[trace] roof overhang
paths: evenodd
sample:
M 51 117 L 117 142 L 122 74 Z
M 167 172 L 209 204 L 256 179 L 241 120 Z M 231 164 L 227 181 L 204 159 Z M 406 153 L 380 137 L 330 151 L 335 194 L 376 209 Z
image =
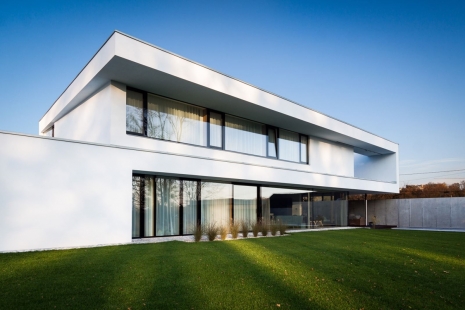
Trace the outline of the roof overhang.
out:
M 399 149 L 397 144 L 356 127 L 313 110 L 229 76 L 122 33 L 115 31 L 47 112 L 39 122 L 39 130 L 43 132 L 89 97 L 111 81 L 116 81 L 140 89 L 212 109 L 261 122 L 316 137 L 322 138 L 353 147 L 355 152 L 368 156 L 395 153 Z

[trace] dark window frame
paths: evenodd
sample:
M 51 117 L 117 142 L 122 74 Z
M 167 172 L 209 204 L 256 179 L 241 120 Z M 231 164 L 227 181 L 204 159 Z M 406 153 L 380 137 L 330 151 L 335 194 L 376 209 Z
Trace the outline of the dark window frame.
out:
M 207 110 L 207 147 L 209 148 L 221 150 L 225 150 L 225 120 L 226 116 L 225 113 L 216 110 L 208 109 Z M 211 112 L 218 114 L 220 114 L 222 118 L 222 122 L 221 134 L 222 136 L 221 147 L 213 146 L 211 145 L 210 140 L 210 125 L 211 127 L 210 118 Z
M 309 137 L 308 135 L 300 134 L 299 132 L 299 162 L 304 164 L 308 164 L 309 162 Z M 307 143 L 306 144 L 306 157 L 304 161 L 303 162 L 301 157 L 302 149 L 302 145 L 301 141 L 302 137 L 306 138 Z
M 278 134 L 279 128 L 274 126 L 266 125 L 266 157 L 275 159 L 279 159 L 279 150 L 278 139 L 279 141 Z M 270 129 L 273 129 L 275 132 L 275 152 L 276 156 L 271 156 L 269 153 L 269 137 Z

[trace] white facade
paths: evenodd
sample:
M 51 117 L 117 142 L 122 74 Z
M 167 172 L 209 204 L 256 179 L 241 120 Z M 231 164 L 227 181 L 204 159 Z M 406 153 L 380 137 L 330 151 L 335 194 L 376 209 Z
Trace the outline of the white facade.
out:
M 118 32 L 114 33 L 41 119 L 39 125 L 40 137 L 0 131 L 0 206 L 2 214 L 0 218 L 0 252 L 44 248 L 72 247 L 131 242 L 132 210 L 132 174 L 159 175 L 204 180 L 246 183 L 266 186 L 359 193 L 398 193 L 398 145 L 368 132 L 299 105 L 290 101 Z M 216 111 L 248 119 L 308 136 L 308 163 L 300 163 L 128 134 L 126 130 L 126 104 L 127 86 Z M 53 126 L 54 138 L 43 136 Z

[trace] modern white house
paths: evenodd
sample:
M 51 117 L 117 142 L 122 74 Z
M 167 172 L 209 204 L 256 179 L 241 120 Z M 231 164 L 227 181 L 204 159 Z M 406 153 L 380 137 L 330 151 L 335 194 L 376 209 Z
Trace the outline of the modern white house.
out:
M 190 234 L 196 223 L 225 225 L 232 221 L 282 221 L 291 227 L 312 227 L 317 220 L 324 226 L 347 226 L 348 195 L 358 193 L 399 193 L 398 144 L 192 61 L 122 33 L 115 31 L 53 104 L 39 122 L 39 136 L 0 131 L 0 251 L 9 251 L 75 247 L 127 243 L 139 238 Z

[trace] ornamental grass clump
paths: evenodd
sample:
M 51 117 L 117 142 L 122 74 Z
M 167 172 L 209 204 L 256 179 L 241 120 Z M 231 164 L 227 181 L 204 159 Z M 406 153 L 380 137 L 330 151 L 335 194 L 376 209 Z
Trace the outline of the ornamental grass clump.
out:
M 233 239 L 237 239 L 237 238 L 239 234 L 240 226 L 238 222 L 231 221 L 230 228 L 231 235 Z
M 203 233 L 203 229 L 202 225 L 197 224 L 192 230 L 192 233 L 194 237 L 194 241 L 197 242 L 199 242 L 201 240 Z
M 247 238 L 248 236 L 249 229 L 249 225 L 247 221 L 242 221 L 240 227 L 241 225 L 241 229 L 243 238 Z
M 260 230 L 262 234 L 262 236 L 266 236 L 268 235 L 269 227 L 268 223 L 264 222 L 262 222 L 260 226 Z
M 219 235 L 220 233 L 221 240 L 225 240 L 227 237 L 228 231 L 228 227 L 224 225 L 221 225 L 219 229 Z
M 211 223 L 207 225 L 206 224 L 205 231 L 209 241 L 214 241 L 216 238 L 218 234 L 218 228 L 215 223 Z
M 286 233 L 287 225 L 281 221 L 278 221 L 277 227 L 279 231 L 281 236 L 282 236 Z
M 260 223 L 256 222 L 252 224 L 252 232 L 254 237 L 257 237 L 259 232 L 260 232 L 261 228 L 260 225 L 261 227 Z
M 270 231 L 272 236 L 276 236 L 276 235 L 278 231 L 278 227 L 276 223 L 274 222 L 272 223 L 271 223 L 270 227 Z

